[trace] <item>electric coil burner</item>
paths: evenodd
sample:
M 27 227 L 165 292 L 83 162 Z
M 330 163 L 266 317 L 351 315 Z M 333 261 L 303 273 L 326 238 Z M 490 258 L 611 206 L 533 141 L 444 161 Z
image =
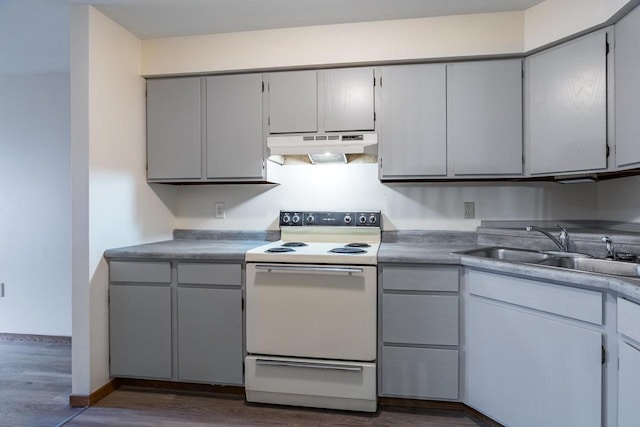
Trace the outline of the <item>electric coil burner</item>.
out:
M 246 255 L 246 323 L 247 355 L 245 362 L 245 386 L 247 401 L 256 402 L 373 412 L 377 409 L 376 376 L 377 274 L 377 254 L 380 243 L 380 211 L 322 212 L 280 211 L 281 240 L 248 251 Z

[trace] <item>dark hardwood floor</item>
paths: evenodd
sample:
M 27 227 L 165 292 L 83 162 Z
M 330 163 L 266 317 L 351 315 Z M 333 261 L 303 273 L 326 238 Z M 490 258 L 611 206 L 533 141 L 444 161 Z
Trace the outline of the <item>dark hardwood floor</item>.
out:
M 227 426 L 360 426 L 490 427 L 490 425 L 463 412 L 423 409 L 399 408 L 384 406 L 375 414 L 352 413 L 348 412 L 287 407 L 246 403 L 242 395 L 220 394 L 162 390 L 128 386 L 123 386 L 90 408 L 71 408 L 68 403 L 71 392 L 71 345 L 69 340 L 41 337 L 15 336 L 8 334 L 0 334 L 0 427 L 51 427 L 63 425 L 67 427 L 119 426 L 154 427 Z
M 71 344 L 69 338 L 58 338 L 4 334 L 0 334 L 0 426 L 5 427 L 50 427 L 58 425 L 82 409 L 69 407 L 69 396 L 71 392 Z
M 336 411 L 298 408 L 246 403 L 242 396 L 206 394 L 192 392 L 162 391 L 127 386 L 123 386 L 93 406 L 87 409 L 66 423 L 65 427 L 119 426 L 154 427 L 228 426 L 378 426 L 472 427 L 487 426 L 482 421 L 473 419 L 464 412 L 382 407 L 377 414 L 367 414 Z

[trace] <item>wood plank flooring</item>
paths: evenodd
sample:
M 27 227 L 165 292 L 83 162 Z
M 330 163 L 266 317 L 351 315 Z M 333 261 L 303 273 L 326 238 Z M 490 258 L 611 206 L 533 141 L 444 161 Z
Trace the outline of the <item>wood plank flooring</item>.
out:
M 456 427 L 487 427 L 482 421 L 474 419 L 462 412 L 382 407 L 377 414 L 367 414 L 325 410 L 298 408 L 246 403 L 242 396 L 218 395 L 179 391 L 161 391 L 127 386 L 123 386 L 93 406 L 85 410 L 65 424 L 65 427 L 120 426 L 153 427 L 239 426 L 333 426 L 378 427 L 395 426 Z
M 81 408 L 70 408 L 69 403 L 69 396 L 71 392 L 71 344 L 69 339 L 61 339 L 4 334 L 0 334 L 0 426 L 5 427 L 46 427 L 56 426 L 81 410 Z

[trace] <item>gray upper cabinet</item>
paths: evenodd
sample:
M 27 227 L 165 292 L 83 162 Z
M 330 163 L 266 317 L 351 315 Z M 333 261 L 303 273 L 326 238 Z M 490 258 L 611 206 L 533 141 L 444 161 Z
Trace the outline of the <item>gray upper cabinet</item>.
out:
M 374 71 L 372 67 L 362 68 L 324 70 L 324 130 L 328 132 L 335 131 L 355 131 L 374 130 Z
M 607 168 L 607 37 L 606 31 L 600 31 L 526 58 L 528 67 L 529 117 L 529 165 L 531 174 L 546 174 L 603 170 Z
M 640 114 L 640 86 L 638 78 L 640 74 L 640 8 L 637 7 L 615 25 L 615 121 L 616 143 L 616 167 L 637 167 L 640 162 L 640 122 L 638 118 Z
M 373 131 L 375 126 L 374 115 L 374 69 L 371 67 L 280 72 L 269 74 L 269 134 L 321 132 Z
M 201 144 L 202 140 L 201 125 L 201 79 L 197 77 L 189 78 L 160 79 L 147 81 L 147 137 L 148 179 L 152 180 L 173 179 L 199 179 L 202 173 L 201 162 Z
M 263 175 L 263 169 L 262 100 L 262 74 L 243 74 L 242 75 L 214 76 L 206 78 L 207 109 L 206 116 L 206 151 L 207 179 L 236 179 L 240 180 L 250 178 L 260 179 Z
M 453 159 L 453 174 L 457 176 L 462 175 L 519 175 L 523 174 L 522 113 L 522 60 L 508 60 L 454 63 L 448 66 L 448 77 L 449 91 L 448 102 L 449 112 L 447 124 L 448 132 L 448 142 Z
M 391 66 L 381 67 L 380 108 L 379 146 L 380 170 L 380 179 L 398 179 L 435 176 L 445 176 L 447 171 L 446 86 L 446 67 L 443 63 L 422 65 Z
M 299 71 L 273 73 L 269 74 L 269 132 L 273 134 L 281 133 L 314 132 L 318 131 L 318 114 L 317 71 L 313 70 Z

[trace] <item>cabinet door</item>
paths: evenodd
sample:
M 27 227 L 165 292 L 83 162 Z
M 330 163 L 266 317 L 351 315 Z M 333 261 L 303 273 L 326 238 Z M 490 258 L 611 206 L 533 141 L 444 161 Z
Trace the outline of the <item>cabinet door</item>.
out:
M 374 68 L 366 68 L 338 69 L 323 71 L 324 81 L 324 130 L 328 132 L 335 131 L 362 131 L 374 129 Z
M 201 129 L 202 118 L 201 113 L 201 78 L 176 78 L 170 79 L 147 80 L 147 145 L 148 179 L 200 179 L 202 174 L 201 161 L 202 134 Z
M 110 375 L 116 377 L 133 377 L 167 379 L 172 378 L 171 307 L 171 291 L 169 285 L 164 286 L 146 285 L 110 285 L 109 290 L 110 294 L 109 313 L 110 335 Z
M 640 419 L 640 407 L 638 404 L 638 397 L 640 397 L 640 349 L 632 346 L 620 339 L 619 352 L 618 391 L 618 427 L 630 427 L 637 426 Z
M 465 62 L 455 63 L 449 66 L 449 108 L 448 127 L 449 145 L 453 154 L 453 171 L 455 175 L 480 175 L 523 174 L 522 149 L 522 60 L 505 60 L 499 61 Z
M 379 132 L 380 178 L 385 179 L 428 176 L 443 176 L 447 174 L 446 95 L 446 66 L 441 64 L 415 65 L 382 67 L 381 74 L 380 128 Z
M 210 383 L 243 385 L 242 367 L 243 363 L 242 342 L 242 314 L 240 289 L 219 289 L 213 288 L 179 287 L 177 299 L 178 335 L 178 380 Z
M 616 166 L 621 167 L 640 163 L 640 144 L 638 138 L 640 134 L 640 122 L 637 118 L 640 114 L 640 70 L 640 7 L 637 7 L 615 25 L 615 119 L 616 141 Z
M 466 363 L 467 381 L 467 404 L 505 425 L 523 427 L 599 427 L 601 423 L 602 398 L 601 333 L 522 311 L 517 309 L 469 298 L 467 309 L 466 333 L 467 345 Z
M 317 104 L 317 71 L 294 71 L 294 72 L 269 73 L 269 128 L 271 134 L 305 132 L 314 132 L 318 131 L 317 120 L 318 113 Z
M 207 136 L 206 140 L 207 178 L 214 179 L 258 179 L 263 177 L 262 87 L 262 74 L 244 74 L 242 75 L 214 76 L 206 78 L 207 92 Z
M 529 150 L 530 170 L 532 174 L 540 174 L 583 171 L 607 169 L 607 114 L 606 33 L 599 32 L 565 44 L 528 58 L 529 71 Z

